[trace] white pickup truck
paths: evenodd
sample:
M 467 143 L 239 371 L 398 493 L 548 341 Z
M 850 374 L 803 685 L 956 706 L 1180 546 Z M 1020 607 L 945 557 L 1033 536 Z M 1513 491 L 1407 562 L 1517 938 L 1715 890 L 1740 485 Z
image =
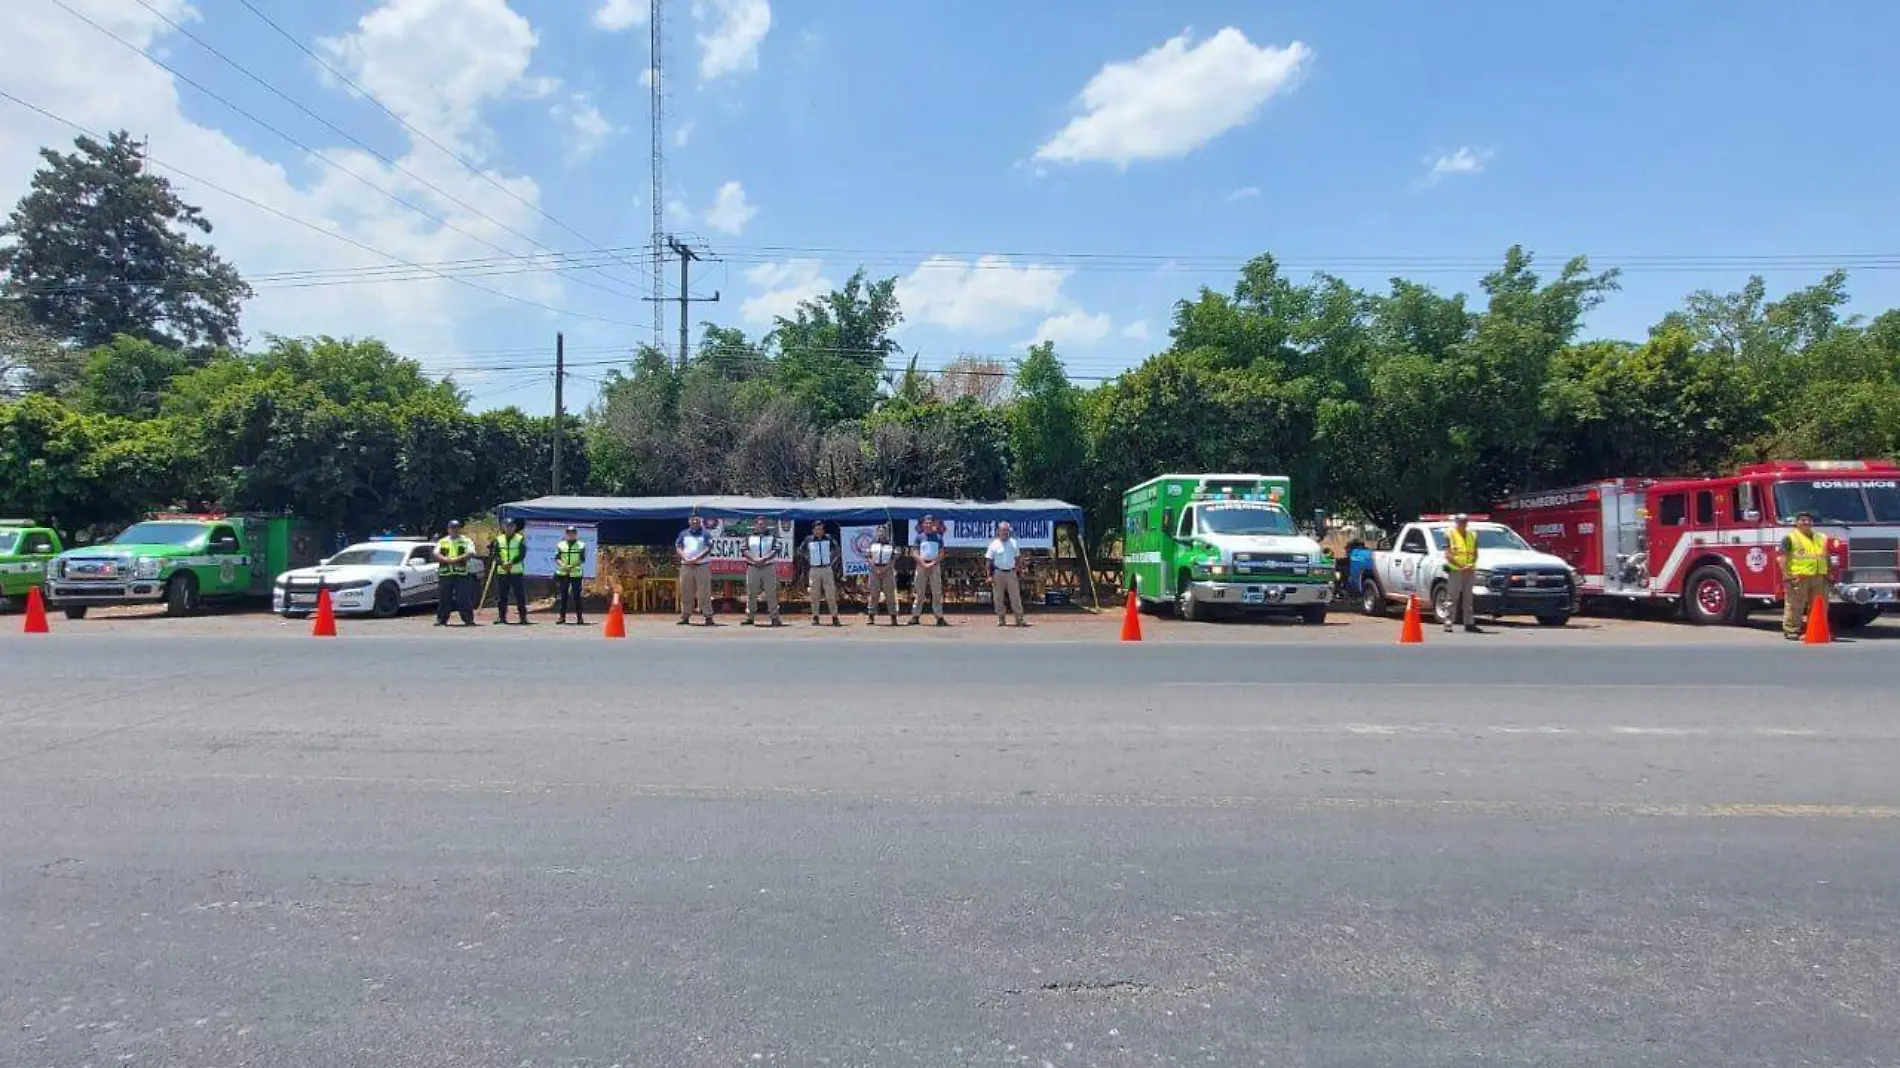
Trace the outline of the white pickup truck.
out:
M 1530 615 L 1546 626 L 1563 626 L 1577 610 L 1578 576 L 1563 559 L 1533 549 L 1508 526 L 1473 517 L 1468 526 L 1479 542 L 1473 610 L 1486 616 Z M 1445 553 L 1450 516 L 1430 516 L 1402 527 L 1391 548 L 1373 553 L 1373 565 L 1360 584 L 1361 607 L 1366 615 L 1381 616 L 1416 594 L 1441 623 L 1449 621 L 1452 608 L 1445 578 Z

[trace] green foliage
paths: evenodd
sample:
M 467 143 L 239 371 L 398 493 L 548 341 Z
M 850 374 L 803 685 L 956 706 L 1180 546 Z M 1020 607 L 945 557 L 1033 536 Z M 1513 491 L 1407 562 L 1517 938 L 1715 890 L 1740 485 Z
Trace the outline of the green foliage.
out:
M 199 209 L 180 200 L 166 179 L 147 172 L 140 148 L 123 130 L 102 143 L 82 135 L 70 155 L 43 148 L 44 165 L 0 232 L 0 265 L 8 297 L 21 301 L 31 321 L 53 338 L 79 348 L 94 348 L 125 335 L 166 346 L 195 349 L 226 346 L 237 340 L 239 307 L 252 292 L 235 270 L 209 246 L 192 241 L 190 232 L 209 233 L 212 228 Z
M 1069 381 L 1051 342 L 1033 346 L 1015 368 L 1014 399 L 1006 414 L 1013 461 L 1009 486 L 1015 496 L 1049 496 L 1061 499 L 1080 499 L 1087 483 L 1085 469 L 1088 452 L 1079 391 Z

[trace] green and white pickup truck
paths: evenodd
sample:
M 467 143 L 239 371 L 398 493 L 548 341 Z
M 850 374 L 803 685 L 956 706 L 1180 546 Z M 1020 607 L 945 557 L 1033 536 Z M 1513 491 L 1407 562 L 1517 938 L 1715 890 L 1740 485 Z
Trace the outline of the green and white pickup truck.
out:
M 28 520 L 0 519 L 0 610 L 24 603 L 30 589 L 43 584 L 47 565 L 64 547 L 57 532 Z
M 92 606 L 163 603 L 169 616 L 188 614 L 208 603 L 269 599 L 276 577 L 286 571 L 316 563 L 319 542 L 310 524 L 285 516 L 238 516 L 166 513 L 133 525 L 108 542 L 59 553 L 46 572 L 48 603 L 73 619 L 83 618 Z

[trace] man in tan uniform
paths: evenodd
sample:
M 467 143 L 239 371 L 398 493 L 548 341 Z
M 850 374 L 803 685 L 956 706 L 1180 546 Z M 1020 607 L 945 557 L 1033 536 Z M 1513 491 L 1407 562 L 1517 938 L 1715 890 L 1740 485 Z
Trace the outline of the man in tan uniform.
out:
M 985 550 L 991 579 L 992 593 L 998 626 L 1004 626 L 1008 608 L 1013 608 L 1017 628 L 1027 626 L 1025 618 L 1018 568 L 1021 561 L 1020 552 L 1009 522 L 998 522 L 996 536 Z
M 825 523 L 821 520 L 813 522 L 811 532 L 797 549 L 797 564 L 807 570 L 809 600 L 813 626 L 820 625 L 821 606 L 829 606 L 833 627 L 841 625 L 838 606 L 839 588 L 840 549 L 837 539 L 828 535 Z
M 679 625 L 688 625 L 696 608 L 702 614 L 706 626 L 716 626 L 713 615 L 709 559 L 714 549 L 712 537 L 705 531 L 701 517 L 696 513 L 690 516 L 688 528 L 676 538 L 676 551 L 679 561 Z
M 884 604 L 892 626 L 898 626 L 898 605 L 896 585 L 896 550 L 891 541 L 891 533 L 888 526 L 880 525 L 877 529 L 873 542 L 866 550 L 865 554 L 869 569 L 867 576 L 867 625 L 874 625 L 880 604 Z
M 910 622 L 913 626 L 919 625 L 927 598 L 931 602 L 936 626 L 947 626 L 943 610 L 943 578 L 942 571 L 943 551 L 942 524 L 932 516 L 926 515 L 919 521 L 917 542 L 912 548 L 915 565 L 913 580 L 913 610 Z
M 759 601 L 764 600 L 769 613 L 769 626 L 781 627 L 777 568 L 780 552 L 775 529 L 765 516 L 757 516 L 743 554 L 747 566 L 745 626 L 756 625 L 756 613 Z

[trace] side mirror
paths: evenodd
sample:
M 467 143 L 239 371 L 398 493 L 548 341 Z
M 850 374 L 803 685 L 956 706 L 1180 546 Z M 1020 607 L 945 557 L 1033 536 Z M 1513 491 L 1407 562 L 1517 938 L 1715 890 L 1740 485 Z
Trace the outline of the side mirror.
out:
M 328 566 L 331 562 L 332 558 L 328 557 L 318 559 L 317 564 L 319 566 Z
M 1743 514 L 1743 519 L 1748 522 L 1759 522 L 1763 516 L 1758 509 L 1748 509 Z

